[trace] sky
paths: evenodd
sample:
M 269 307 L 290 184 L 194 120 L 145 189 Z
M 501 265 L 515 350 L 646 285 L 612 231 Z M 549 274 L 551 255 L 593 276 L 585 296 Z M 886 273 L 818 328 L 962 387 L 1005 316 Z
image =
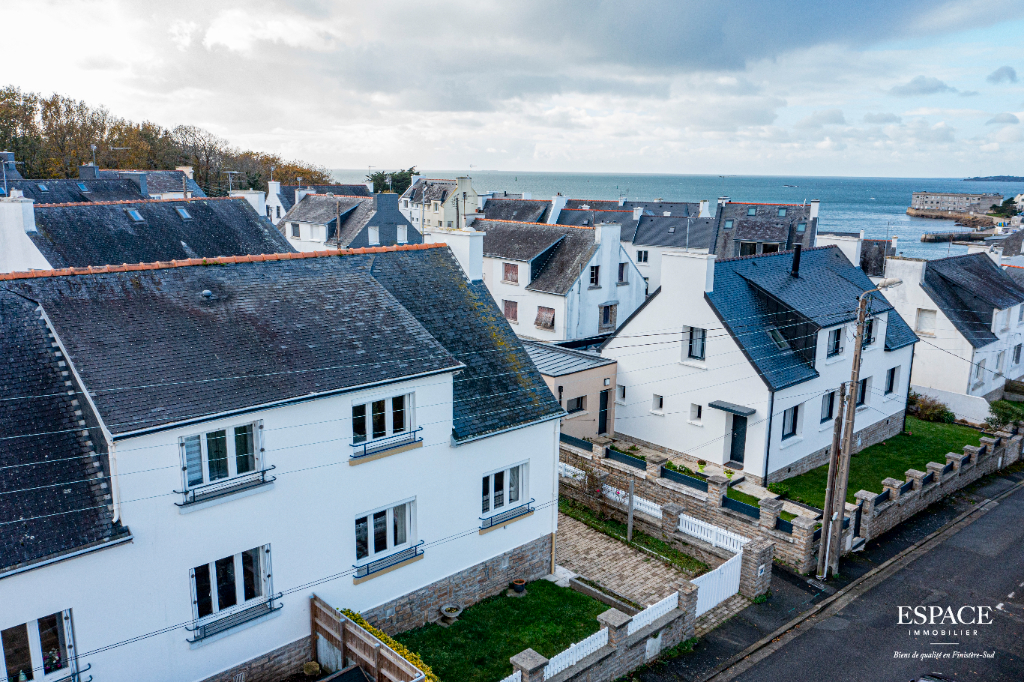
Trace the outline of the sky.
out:
M 401 167 L 567 172 L 943 177 L 1024 173 L 1024 59 L 1019 46 L 1024 24 L 1020 0 L 842 0 L 650 0 L 630 3 L 595 0 L 476 0 L 357 2 L 334 0 L 253 0 L 230 4 L 212 0 L 3 0 L 5 71 L 0 83 L 44 94 L 59 92 L 134 120 L 202 126 L 242 148 L 271 152 L 332 168 Z

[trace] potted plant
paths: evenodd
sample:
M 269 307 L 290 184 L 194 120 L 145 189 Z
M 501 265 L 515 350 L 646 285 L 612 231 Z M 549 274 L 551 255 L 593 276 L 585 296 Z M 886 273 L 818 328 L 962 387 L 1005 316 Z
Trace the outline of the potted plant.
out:
M 731 468 L 726 468 L 725 471 L 725 475 L 728 479 L 732 479 L 734 472 Z
M 526 586 L 526 581 L 520 578 L 512 580 L 512 589 L 518 594 L 524 593 Z
M 315 678 L 319 676 L 321 671 L 319 663 L 315 661 L 311 661 L 303 664 L 302 669 L 303 674 L 308 678 Z
M 704 460 L 698 460 L 698 471 L 703 474 L 705 466 L 706 466 L 707 462 Z

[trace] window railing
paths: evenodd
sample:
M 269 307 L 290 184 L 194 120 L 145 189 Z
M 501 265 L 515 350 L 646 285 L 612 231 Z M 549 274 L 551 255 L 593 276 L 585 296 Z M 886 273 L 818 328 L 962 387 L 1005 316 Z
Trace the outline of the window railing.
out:
M 184 507 L 230 495 L 272 483 L 277 479 L 267 474 L 277 466 L 271 466 L 264 469 L 217 481 L 188 488 L 183 491 L 172 491 L 183 496 L 183 502 L 174 504 L 180 507 Z
M 74 672 L 71 672 L 68 676 L 57 679 L 53 682 L 92 682 L 93 678 L 91 675 L 87 678 L 83 678 L 82 675 L 91 669 L 91 662 L 83 668 L 81 668 Z
M 828 349 L 827 356 L 828 358 L 834 357 L 840 355 L 844 352 L 844 347 L 840 346 L 836 346 Z
M 420 427 L 412 430 L 377 439 L 351 444 L 353 450 L 349 459 L 358 459 L 414 443 L 423 441 L 417 434 L 423 429 Z
M 191 643 L 198 642 L 279 610 L 283 605 L 274 603 L 284 595 L 280 592 L 259 602 L 201 624 L 196 622 L 191 628 L 186 625 L 186 629 L 195 635 L 187 641 Z
M 481 524 L 480 529 L 483 530 L 496 526 L 536 510 L 532 506 L 536 499 L 531 499 L 530 501 L 518 506 L 487 517 L 480 517 Z
M 394 553 L 388 556 L 360 565 L 352 565 L 356 569 L 354 578 L 362 578 L 387 569 L 395 565 L 424 554 L 421 548 L 425 541 L 421 541 L 417 544 Z

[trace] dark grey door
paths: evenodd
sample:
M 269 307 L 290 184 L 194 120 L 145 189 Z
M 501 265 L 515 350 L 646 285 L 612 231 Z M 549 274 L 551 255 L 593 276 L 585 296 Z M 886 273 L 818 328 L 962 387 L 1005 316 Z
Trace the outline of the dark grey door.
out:
M 747 426 L 747 417 L 738 415 L 733 415 L 732 424 L 733 424 L 731 440 L 730 457 L 731 461 L 743 464 L 745 447 L 745 441 Z
M 603 390 L 600 394 L 600 402 L 598 422 L 598 433 L 601 434 L 607 433 L 609 390 Z

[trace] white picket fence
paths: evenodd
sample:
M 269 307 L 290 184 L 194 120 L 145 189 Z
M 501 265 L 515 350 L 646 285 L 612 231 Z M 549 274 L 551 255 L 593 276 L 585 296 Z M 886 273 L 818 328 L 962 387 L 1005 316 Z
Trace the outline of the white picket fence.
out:
M 608 628 L 602 628 L 598 632 L 579 642 L 571 645 L 567 649 L 552 657 L 544 669 L 544 679 L 548 680 L 560 672 L 579 662 L 608 644 Z
M 716 547 L 720 547 L 733 552 L 741 552 L 743 545 L 750 539 L 690 516 L 679 514 L 679 531 L 704 541 Z
M 585 479 L 586 475 L 584 471 L 580 469 L 559 460 L 558 465 L 558 472 L 560 476 L 567 477 L 579 481 Z
M 522 678 L 522 674 L 520 670 L 516 670 L 510 675 L 503 679 L 499 682 L 521 682 Z
M 739 553 L 717 568 L 690 581 L 698 587 L 696 616 L 698 617 L 738 592 L 740 583 L 742 554 L 742 549 Z
M 644 610 L 634 616 L 627 627 L 627 635 L 631 635 L 659 619 L 678 607 L 678 592 L 675 592 L 664 599 L 648 607 Z

